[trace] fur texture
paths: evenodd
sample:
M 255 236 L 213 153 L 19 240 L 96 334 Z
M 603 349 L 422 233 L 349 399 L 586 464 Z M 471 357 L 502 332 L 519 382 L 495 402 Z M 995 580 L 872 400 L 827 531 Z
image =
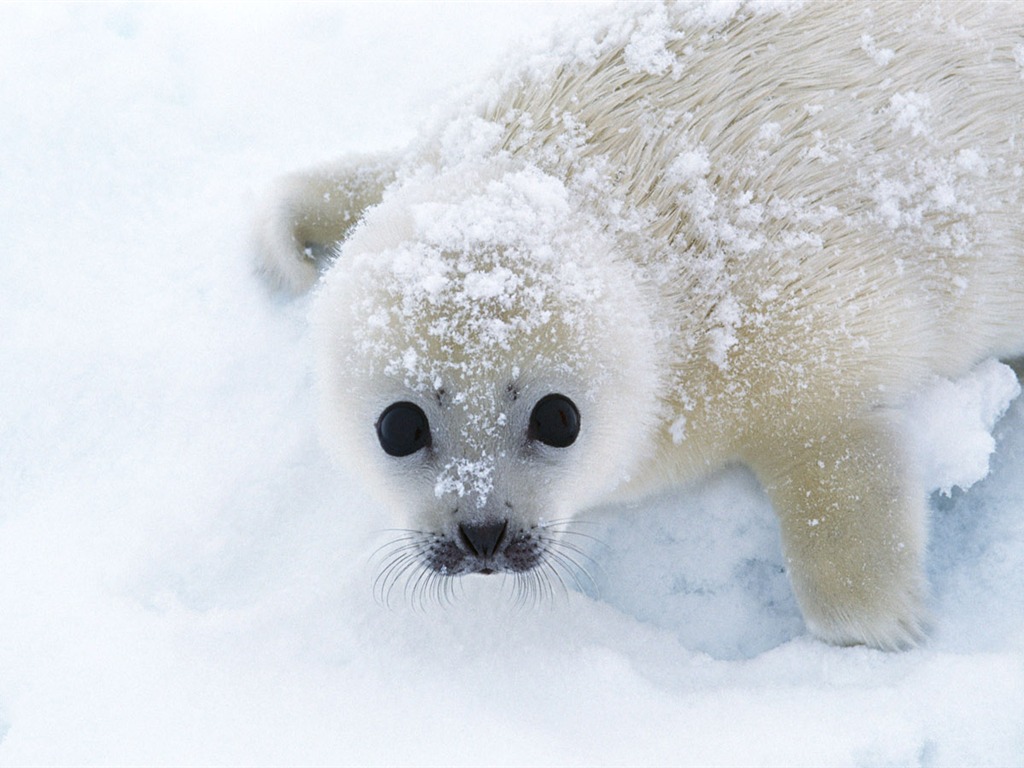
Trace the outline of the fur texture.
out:
M 757 472 L 778 515 L 792 583 L 809 626 L 826 641 L 898 648 L 920 641 L 924 625 L 925 499 L 905 452 L 901 407 L 931 376 L 957 376 L 982 358 L 1024 353 L 1024 13 L 1014 3 L 633 5 L 610 12 L 500 71 L 473 104 L 452 109 L 412 148 L 396 155 L 351 158 L 280 184 L 257 229 L 261 267 L 281 285 L 304 291 L 316 277 L 315 256 L 342 242 L 319 291 L 316 313 L 326 435 L 341 456 L 365 470 L 414 531 L 384 572 L 385 587 L 412 572 L 431 585 L 459 572 L 513 571 L 529 586 L 566 569 L 572 557 L 570 519 L 581 509 L 610 497 L 633 497 L 740 460 Z M 432 444 L 409 457 L 386 456 L 373 429 L 381 413 L 392 402 L 415 402 L 429 421 Z M 579 408 L 580 436 L 570 447 L 554 448 L 529 437 L 534 404 L 550 392 L 568 396 Z M 481 552 L 473 538 L 501 527 L 492 551 Z

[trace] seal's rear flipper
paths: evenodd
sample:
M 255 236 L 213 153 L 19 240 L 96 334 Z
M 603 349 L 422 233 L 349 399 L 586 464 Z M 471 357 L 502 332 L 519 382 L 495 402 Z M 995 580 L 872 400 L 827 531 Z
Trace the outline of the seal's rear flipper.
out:
M 297 294 L 308 290 L 334 255 L 335 247 L 361 218 L 365 210 L 380 201 L 384 190 L 395 177 L 399 160 L 399 153 L 349 155 L 333 164 L 285 176 L 277 181 L 261 207 L 254 229 L 256 267 L 276 287 Z

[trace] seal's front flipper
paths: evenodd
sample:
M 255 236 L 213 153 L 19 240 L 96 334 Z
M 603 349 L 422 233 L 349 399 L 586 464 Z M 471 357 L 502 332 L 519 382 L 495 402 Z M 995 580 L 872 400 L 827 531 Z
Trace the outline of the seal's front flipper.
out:
M 925 498 L 903 456 L 899 431 L 889 413 L 876 412 L 830 425 L 812 435 L 786 440 L 758 470 L 781 523 L 783 547 L 792 584 L 808 625 L 819 637 L 839 645 L 862 644 L 892 650 L 914 646 L 922 640 L 925 625 L 923 556 L 925 537 Z
M 308 290 L 334 255 L 336 246 L 360 219 L 366 209 L 380 202 L 385 188 L 394 180 L 399 160 L 399 153 L 349 155 L 336 163 L 286 176 L 277 181 L 260 210 L 254 232 L 257 268 L 276 286 L 295 294 Z

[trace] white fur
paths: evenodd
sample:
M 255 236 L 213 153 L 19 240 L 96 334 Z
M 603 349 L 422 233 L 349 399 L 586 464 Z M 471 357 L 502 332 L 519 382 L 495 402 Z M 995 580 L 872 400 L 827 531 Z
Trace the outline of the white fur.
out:
M 473 105 L 454 110 L 401 157 L 349 160 L 328 171 L 292 177 L 269 206 L 259 231 L 261 265 L 284 285 L 304 290 L 316 272 L 301 250 L 347 237 L 321 288 L 316 316 L 327 435 L 346 461 L 355 461 L 422 535 L 421 550 L 457 545 L 459 524 L 507 517 L 511 530 L 546 552 L 559 570 L 564 554 L 546 526 L 612 494 L 629 497 L 741 460 L 751 466 L 767 489 L 779 518 L 792 582 L 810 628 L 828 641 L 894 648 L 917 642 L 923 631 L 924 494 L 904 449 L 902 407 L 930 375 L 956 376 L 981 359 L 1024 352 L 1024 72 L 1024 12 L 1012 3 L 814 3 L 804 6 L 752 4 L 632 5 L 612 11 L 500 71 Z M 396 399 L 419 402 L 430 418 L 434 447 L 400 460 L 382 454 L 373 431 L 378 413 Z M 553 390 L 574 398 L 583 417 L 580 439 L 566 450 L 528 445 L 524 437 L 532 403 Z

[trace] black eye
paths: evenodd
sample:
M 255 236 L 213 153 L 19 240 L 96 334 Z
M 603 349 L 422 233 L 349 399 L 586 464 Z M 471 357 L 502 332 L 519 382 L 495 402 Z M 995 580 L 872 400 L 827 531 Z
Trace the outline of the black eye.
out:
M 376 430 L 381 447 L 389 455 L 399 457 L 410 455 L 431 444 L 431 438 L 428 420 L 421 408 L 411 402 L 397 402 L 387 407 L 381 414 L 376 423 Z
M 568 398 L 559 394 L 550 394 L 541 399 L 534 408 L 530 418 L 528 433 L 529 439 L 536 440 L 553 447 L 562 448 L 572 445 L 578 436 L 580 427 L 580 414 L 574 403 Z

